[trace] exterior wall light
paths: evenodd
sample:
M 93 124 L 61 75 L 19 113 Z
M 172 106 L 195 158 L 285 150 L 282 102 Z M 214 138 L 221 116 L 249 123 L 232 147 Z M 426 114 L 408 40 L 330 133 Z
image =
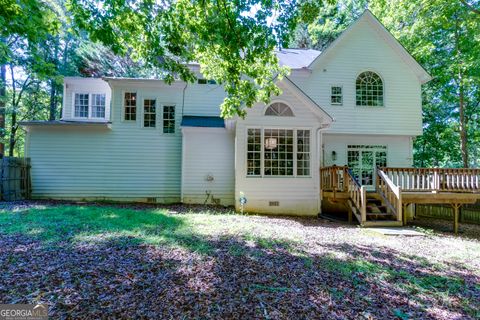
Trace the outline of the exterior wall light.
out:
M 337 160 L 337 155 L 336 151 L 332 151 L 331 156 L 332 160 L 335 161 Z

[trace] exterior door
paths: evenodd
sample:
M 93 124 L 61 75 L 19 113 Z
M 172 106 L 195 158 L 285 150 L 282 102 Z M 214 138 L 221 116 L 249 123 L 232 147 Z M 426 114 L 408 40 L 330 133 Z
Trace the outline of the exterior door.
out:
M 368 187 L 373 188 L 375 184 L 375 167 L 383 167 L 387 166 L 387 146 L 369 145 L 348 145 L 347 150 L 347 164 L 361 185 L 364 185 Z

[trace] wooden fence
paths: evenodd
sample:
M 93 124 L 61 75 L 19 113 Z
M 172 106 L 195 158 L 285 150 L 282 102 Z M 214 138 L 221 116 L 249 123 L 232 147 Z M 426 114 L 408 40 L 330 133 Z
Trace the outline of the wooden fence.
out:
M 451 220 L 453 217 L 453 208 L 449 205 L 422 205 L 416 204 L 416 215 L 420 216 Z M 459 219 L 461 223 L 462 222 L 480 224 L 480 201 L 475 204 L 471 205 L 463 205 L 460 209 Z
M 30 158 L 3 157 L 1 160 L 1 167 L 0 178 L 1 176 L 0 193 L 1 199 L 7 201 L 12 201 L 29 199 L 31 194 L 30 164 Z

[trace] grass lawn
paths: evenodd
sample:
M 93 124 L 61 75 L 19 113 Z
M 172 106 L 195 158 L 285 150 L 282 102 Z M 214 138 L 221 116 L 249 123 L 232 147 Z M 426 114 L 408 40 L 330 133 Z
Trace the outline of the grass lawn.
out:
M 336 319 L 420 319 L 480 319 L 480 243 L 478 239 L 426 232 L 426 237 L 381 236 L 357 227 L 315 219 L 243 216 L 224 210 L 220 213 L 205 208 L 176 206 L 161 208 L 141 206 L 74 205 L 34 202 L 0 205 L 0 303 L 48 303 L 53 318 L 122 318 L 223 319 L 232 318 L 299 319 L 321 318 Z

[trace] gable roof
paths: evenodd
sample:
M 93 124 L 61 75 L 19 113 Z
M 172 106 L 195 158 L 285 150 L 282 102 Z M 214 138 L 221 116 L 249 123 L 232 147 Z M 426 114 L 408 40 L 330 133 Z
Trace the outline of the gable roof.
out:
M 352 31 L 361 21 L 367 21 L 380 36 L 385 40 L 387 44 L 391 46 L 394 51 L 398 53 L 400 57 L 411 69 L 416 75 L 420 82 L 424 84 L 432 79 L 431 75 L 421 66 L 398 40 L 393 36 L 370 10 L 366 9 L 358 19 L 354 22 L 345 30 L 341 33 L 339 37 L 332 42 L 318 57 L 311 62 L 308 68 L 312 69 L 326 57 L 328 53 L 332 51 L 345 39 L 346 35 Z
M 311 108 L 313 112 L 323 118 L 326 118 L 328 126 L 330 123 L 335 121 L 334 118 L 319 105 L 296 84 L 288 77 L 286 75 L 281 82 L 287 85 L 290 90 L 302 101 Z

